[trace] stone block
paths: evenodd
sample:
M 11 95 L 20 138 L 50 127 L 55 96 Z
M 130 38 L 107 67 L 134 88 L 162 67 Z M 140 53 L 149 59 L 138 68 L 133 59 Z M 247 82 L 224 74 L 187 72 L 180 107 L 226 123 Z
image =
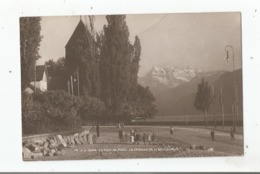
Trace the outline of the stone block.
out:
M 85 136 L 82 136 L 83 141 L 86 143 L 88 143 L 87 135 L 83 135 Z
M 93 134 L 90 133 L 88 136 L 88 142 L 89 144 L 93 144 Z
M 75 145 L 76 143 L 74 139 L 74 136 L 73 135 L 71 136 L 70 137 L 71 144 Z
M 69 144 L 67 136 L 63 136 L 63 138 L 67 145 L 68 144 Z
M 54 154 L 55 152 L 56 154 L 56 150 L 55 149 L 51 149 L 50 152 Z
M 65 147 L 67 147 L 67 143 L 66 143 L 61 135 L 56 135 L 56 139 L 58 140 L 59 144 L 57 145 L 61 144 Z
M 32 157 L 33 159 L 37 159 L 43 156 L 43 153 L 39 152 L 40 153 L 32 153 Z
M 23 147 L 23 158 L 26 159 L 31 159 L 32 155 L 32 153 L 27 147 Z
M 77 144 L 79 145 L 82 144 L 80 141 L 78 136 L 77 136 L 73 138 L 75 139 L 74 140 L 76 143 Z
M 191 147 L 189 147 L 193 150 L 196 150 L 197 148 L 197 146 L 195 145 L 191 145 Z
M 213 148 L 209 148 L 208 150 L 209 152 L 213 152 L 215 150 Z
M 49 142 L 50 140 L 49 148 L 51 149 L 55 149 L 57 145 L 54 139 L 50 139 Z

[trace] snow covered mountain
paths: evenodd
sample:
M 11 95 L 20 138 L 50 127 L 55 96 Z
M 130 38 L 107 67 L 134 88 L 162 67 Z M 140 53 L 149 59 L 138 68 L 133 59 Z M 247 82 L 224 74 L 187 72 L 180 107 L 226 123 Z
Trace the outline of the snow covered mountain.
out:
M 153 66 L 151 70 L 143 77 L 139 78 L 139 83 L 144 86 L 148 86 L 154 94 L 157 94 L 166 89 L 172 88 L 184 83 L 188 82 L 197 75 L 202 72 L 202 71 L 196 68 L 188 66 L 189 67 L 179 66 L 166 66 L 161 68 L 157 66 Z

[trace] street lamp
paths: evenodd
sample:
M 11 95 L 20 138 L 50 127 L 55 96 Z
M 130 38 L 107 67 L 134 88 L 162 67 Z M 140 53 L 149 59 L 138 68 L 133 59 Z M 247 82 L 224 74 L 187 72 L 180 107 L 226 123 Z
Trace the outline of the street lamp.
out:
M 234 93 L 233 100 L 233 111 L 234 115 L 233 120 L 233 130 L 236 131 L 236 122 L 235 120 L 237 115 L 236 111 L 235 107 L 236 108 L 236 83 L 235 68 L 235 62 L 234 49 L 231 45 L 227 45 L 225 48 L 226 52 L 226 57 L 227 55 L 226 59 L 228 63 L 230 61 L 230 57 L 229 53 L 230 49 L 232 51 L 233 67 L 233 89 Z

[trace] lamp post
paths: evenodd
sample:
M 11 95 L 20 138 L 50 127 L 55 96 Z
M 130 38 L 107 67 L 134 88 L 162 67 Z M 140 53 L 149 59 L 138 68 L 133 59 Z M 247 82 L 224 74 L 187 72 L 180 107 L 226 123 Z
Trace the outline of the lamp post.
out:
M 233 99 L 233 104 L 234 108 L 236 108 L 237 103 L 236 102 L 236 83 L 235 68 L 235 62 L 234 49 L 231 45 L 227 45 L 225 48 L 227 57 L 226 56 L 226 60 L 229 62 L 230 61 L 230 57 L 229 53 L 230 49 L 232 51 L 233 67 L 233 92 L 234 90 L 233 96 L 234 94 Z M 235 122 L 237 114 L 235 109 L 234 110 L 233 125 L 233 130 L 236 131 L 236 120 Z

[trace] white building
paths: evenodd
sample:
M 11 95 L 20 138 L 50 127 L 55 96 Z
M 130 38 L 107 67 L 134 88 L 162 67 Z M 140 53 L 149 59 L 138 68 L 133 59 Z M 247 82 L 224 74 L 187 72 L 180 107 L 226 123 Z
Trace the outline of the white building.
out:
M 36 88 L 43 92 L 46 91 L 47 91 L 48 82 L 48 78 L 47 69 L 45 66 L 46 65 L 39 65 L 37 66 L 36 67 L 36 85 L 35 83 Z M 34 82 L 33 80 L 30 84 L 33 86 L 34 86 Z

